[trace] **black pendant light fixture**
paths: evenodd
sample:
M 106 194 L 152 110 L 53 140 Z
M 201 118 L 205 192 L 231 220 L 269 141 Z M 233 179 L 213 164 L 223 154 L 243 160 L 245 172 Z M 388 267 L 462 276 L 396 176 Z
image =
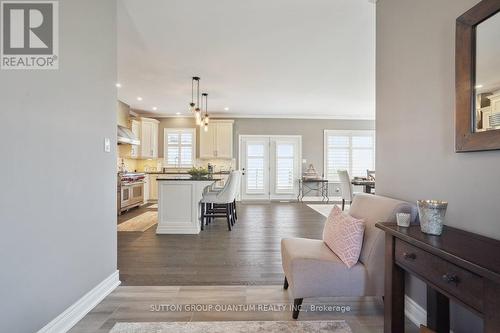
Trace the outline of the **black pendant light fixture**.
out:
M 199 125 L 201 124 L 201 117 L 200 98 L 199 85 L 199 81 L 200 79 L 198 77 L 197 84 L 197 104 L 195 110 L 195 116 L 196 124 Z
M 199 82 L 200 78 L 196 76 L 195 76 L 193 77 L 192 78 L 192 99 L 190 105 L 190 112 L 194 113 L 196 108 L 196 105 L 194 101 L 194 86 L 196 81 L 197 88 L 199 92 Z M 198 98 L 199 100 L 199 97 Z
M 208 110 L 208 93 L 203 93 L 202 96 L 202 104 L 203 102 L 203 96 L 205 100 L 205 114 L 201 122 L 200 126 L 203 126 L 205 132 L 209 131 L 208 130 L 209 119 Z

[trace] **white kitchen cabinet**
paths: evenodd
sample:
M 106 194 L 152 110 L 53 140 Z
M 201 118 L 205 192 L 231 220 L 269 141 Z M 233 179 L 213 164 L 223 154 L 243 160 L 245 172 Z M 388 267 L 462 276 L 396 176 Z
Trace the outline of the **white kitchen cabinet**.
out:
M 234 120 L 212 120 L 209 124 L 207 133 L 202 128 L 200 131 L 200 159 L 211 159 L 215 158 L 226 159 L 231 159 L 233 156 L 233 128 Z
M 140 123 L 140 131 L 141 133 L 140 138 L 141 142 L 140 147 L 140 157 L 146 159 L 151 158 L 158 158 L 158 139 L 159 121 L 155 119 L 147 118 L 141 118 Z
M 150 175 L 146 174 L 146 176 L 144 179 L 144 187 L 143 194 L 144 204 L 148 203 L 150 199 Z
M 131 120 L 131 130 L 135 137 L 140 139 L 141 131 L 141 125 L 140 121 L 135 120 Z M 140 157 L 140 145 L 132 145 L 131 148 L 130 153 L 130 157 L 136 159 Z
M 209 128 L 207 132 L 206 133 L 202 127 L 200 130 L 200 158 L 212 158 L 215 156 L 216 144 L 216 129 L 214 125 L 213 124 L 209 124 Z
M 149 177 L 149 200 L 158 200 L 158 183 L 157 185 L 158 174 L 150 174 Z

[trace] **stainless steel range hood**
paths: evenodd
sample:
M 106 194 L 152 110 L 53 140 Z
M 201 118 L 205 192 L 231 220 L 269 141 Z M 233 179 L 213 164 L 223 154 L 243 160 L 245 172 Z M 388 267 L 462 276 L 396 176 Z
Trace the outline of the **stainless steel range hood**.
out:
M 134 134 L 131 130 L 125 127 L 118 125 L 117 132 L 117 140 L 118 144 L 140 145 L 140 141 Z

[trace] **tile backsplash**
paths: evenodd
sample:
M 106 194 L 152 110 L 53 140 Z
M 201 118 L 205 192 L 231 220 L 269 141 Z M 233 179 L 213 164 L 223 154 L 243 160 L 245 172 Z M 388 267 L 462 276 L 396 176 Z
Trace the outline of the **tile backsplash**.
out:
M 126 171 L 132 172 L 134 171 L 141 172 L 149 172 L 162 171 L 163 163 L 163 158 L 155 159 L 132 159 L 125 157 L 117 157 L 117 170 L 120 171 L 121 170 L 122 160 Z M 236 167 L 236 163 L 235 159 L 228 160 L 224 159 L 216 159 L 210 160 L 202 159 L 197 159 L 195 163 L 195 167 L 207 167 L 210 162 L 214 167 L 214 172 L 224 171 L 228 171 L 232 170 Z M 178 171 L 180 170 L 172 167 L 171 171 Z M 183 170 L 188 170 L 186 169 L 180 169 Z

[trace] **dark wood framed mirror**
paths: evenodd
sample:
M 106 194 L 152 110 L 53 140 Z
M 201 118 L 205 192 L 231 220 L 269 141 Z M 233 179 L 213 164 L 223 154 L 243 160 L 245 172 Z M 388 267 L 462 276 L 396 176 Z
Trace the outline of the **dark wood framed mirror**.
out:
M 458 18 L 456 22 L 456 56 L 455 60 L 456 72 L 456 133 L 455 146 L 456 152 L 462 152 L 500 149 L 500 0 L 483 0 Z

